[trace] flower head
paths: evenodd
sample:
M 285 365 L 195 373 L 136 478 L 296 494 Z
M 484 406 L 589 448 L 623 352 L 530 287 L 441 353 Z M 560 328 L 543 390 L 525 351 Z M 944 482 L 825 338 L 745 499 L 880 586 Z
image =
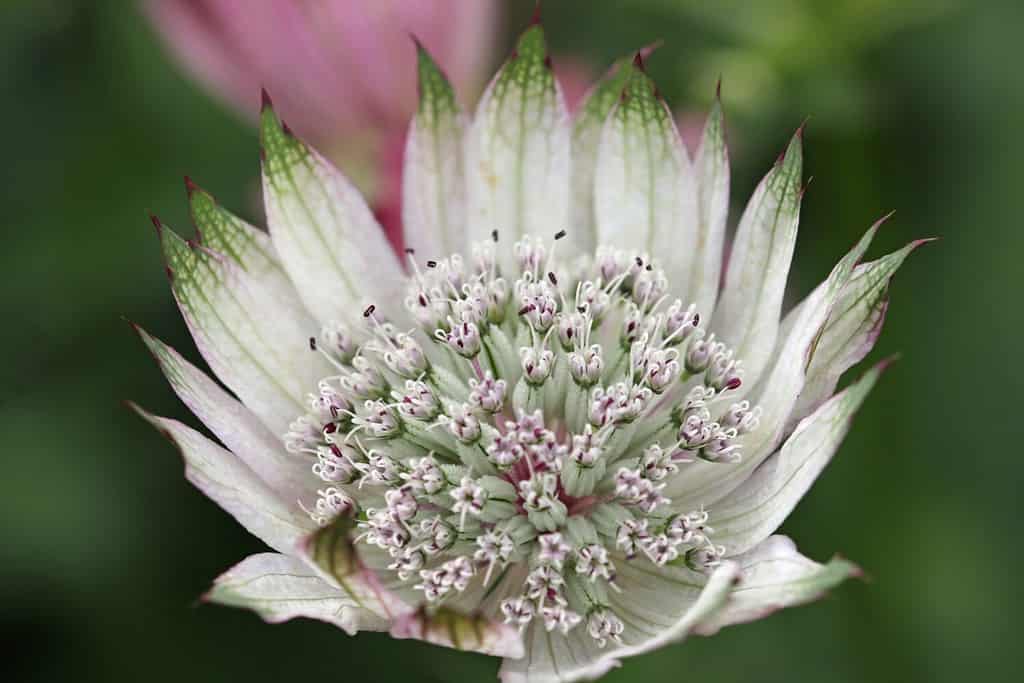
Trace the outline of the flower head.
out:
M 821 565 L 802 557 L 788 539 L 772 535 L 831 457 L 882 367 L 832 397 L 839 376 L 872 347 L 885 314 L 887 281 L 915 245 L 859 266 L 877 225 L 836 266 L 825 281 L 780 322 L 780 311 L 802 198 L 800 130 L 756 190 L 741 218 L 721 290 L 719 286 L 729 184 L 721 105 L 714 104 L 695 158 L 690 159 L 641 59 L 623 60 L 593 89 L 579 114 L 571 120 L 551 71 L 541 27 L 530 26 L 467 123 L 442 72 L 422 49 L 419 56 L 420 102 L 407 142 L 403 211 L 410 247 L 404 265 L 394 259 L 359 193 L 317 153 L 294 136 L 268 103 L 262 114 L 263 174 L 269 236 L 235 218 L 190 183 L 190 200 L 201 239 L 186 242 L 157 222 L 175 296 L 203 356 L 236 399 L 155 338 L 140 332 L 181 398 L 223 443 L 223 448 L 176 421 L 145 415 L 182 447 L 190 479 L 278 552 L 252 556 L 218 579 L 208 599 L 254 608 L 272 622 L 303 615 L 335 623 L 348 631 L 372 629 L 505 657 L 504 681 L 568 681 L 599 676 L 624 657 L 812 599 L 857 570 L 843 559 Z

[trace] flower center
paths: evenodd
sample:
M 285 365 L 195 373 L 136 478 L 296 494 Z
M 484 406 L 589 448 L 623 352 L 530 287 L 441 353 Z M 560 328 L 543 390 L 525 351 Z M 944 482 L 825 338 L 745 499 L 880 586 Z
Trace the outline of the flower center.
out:
M 755 427 L 761 410 L 728 395 L 741 387 L 742 367 L 727 346 L 704 332 L 696 309 L 670 297 L 667 277 L 648 256 L 601 247 L 594 258 L 556 258 L 558 234 L 551 243 L 527 237 L 515 244 L 512 273 L 499 267 L 498 242 L 475 245 L 468 264 L 459 254 L 420 266 L 412 256 L 406 308 L 417 328 L 402 332 L 370 306 L 364 312 L 365 331 L 330 323 L 310 345 L 330 360 L 339 374 L 322 379 L 307 414 L 296 419 L 285 438 L 288 451 L 315 459 L 311 471 L 325 483 L 309 514 L 322 525 L 342 513 L 356 515 L 359 542 L 383 556 L 399 581 L 434 605 L 454 599 L 490 611 L 523 628 L 537 618 L 548 631 L 582 628 L 601 646 L 619 639 L 625 625 L 609 604 L 608 591 L 618 591 L 617 562 L 679 563 L 702 571 L 717 565 L 725 549 L 712 543 L 707 511 L 676 509 L 664 491 L 692 461 L 734 462 L 740 457 L 737 437 Z

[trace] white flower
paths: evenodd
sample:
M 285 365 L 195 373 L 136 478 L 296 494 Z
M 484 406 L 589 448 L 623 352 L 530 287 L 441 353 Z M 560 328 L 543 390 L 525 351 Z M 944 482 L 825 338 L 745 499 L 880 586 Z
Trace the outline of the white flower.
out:
M 882 366 L 832 397 L 839 376 L 871 349 L 882 325 L 889 279 L 916 243 L 875 261 L 860 263 L 877 225 L 783 321 L 780 316 L 802 194 L 800 131 L 758 187 L 740 219 L 721 290 L 719 285 L 729 192 L 728 162 L 720 103 L 710 113 L 699 149 L 691 160 L 640 61 L 623 60 L 595 87 L 576 119 L 570 119 L 550 70 L 541 27 L 529 27 L 468 123 L 438 67 L 420 52 L 420 110 L 410 126 L 404 176 L 407 263 L 396 260 L 363 200 L 344 177 L 282 126 L 269 104 L 262 113 L 263 175 L 269 236 L 233 216 L 189 182 L 190 204 L 200 237 L 188 242 L 158 224 L 174 295 L 201 353 L 231 394 L 156 339 L 139 330 L 178 395 L 223 445 L 173 420 L 143 414 L 181 448 L 191 480 L 276 552 L 251 556 L 216 580 L 209 600 L 254 608 L 270 622 L 306 615 L 349 630 L 370 629 L 504 657 L 503 681 L 568 681 L 598 676 L 622 658 L 811 599 L 858 570 L 843 559 L 820 565 L 801 556 L 787 539 L 771 536 L 834 454 Z

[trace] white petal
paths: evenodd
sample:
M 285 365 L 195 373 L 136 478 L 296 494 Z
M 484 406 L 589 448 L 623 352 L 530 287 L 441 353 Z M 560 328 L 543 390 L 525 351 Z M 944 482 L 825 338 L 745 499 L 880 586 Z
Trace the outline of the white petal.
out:
M 283 267 L 267 232 L 250 224 L 218 204 L 213 196 L 200 188 L 187 176 L 185 180 L 188 197 L 191 219 L 195 227 L 198 243 L 207 249 L 239 265 L 247 277 L 258 284 L 260 299 L 275 302 L 267 310 L 292 312 L 295 318 L 304 324 L 312 324 L 313 319 L 304 305 Z M 301 349 L 298 355 L 307 356 Z M 303 357 L 300 361 L 309 360 Z
M 526 655 L 520 659 L 505 659 L 499 675 L 503 683 L 568 683 L 572 681 L 596 679 L 618 665 L 620 659 L 645 653 L 666 645 L 681 641 L 724 606 L 740 567 L 732 562 L 725 562 L 709 577 L 678 567 L 658 567 L 648 563 L 627 561 L 620 557 L 615 561 L 622 593 L 609 592 L 610 606 L 624 622 L 623 645 L 610 644 L 604 649 L 599 649 L 582 624 L 564 637 L 557 633 L 548 633 L 534 622 L 526 635 Z
M 711 635 L 726 626 L 754 621 L 765 617 L 778 610 L 811 602 L 823 596 L 825 592 L 848 578 L 860 576 L 860 569 L 850 561 L 837 557 L 823 565 L 802 556 L 790 539 L 784 536 L 772 536 L 750 551 L 733 559 L 742 567 L 738 582 L 733 589 L 725 606 L 700 625 L 696 632 L 702 635 Z
M 398 304 L 404 280 L 401 268 L 382 230 L 358 190 L 324 158 L 296 138 L 280 122 L 270 106 L 265 106 L 261 118 L 261 141 L 263 149 L 263 187 L 267 218 L 274 247 L 306 306 L 323 322 L 330 320 L 356 320 L 366 304 L 375 304 L 393 317 L 401 319 L 405 313 Z
M 419 90 L 420 94 L 418 110 L 410 125 L 405 148 L 403 175 L 402 216 L 405 243 L 419 254 L 421 259 L 439 259 L 463 250 L 466 244 L 464 159 L 462 141 L 466 124 L 451 87 L 444 75 L 424 49 L 418 45 Z
M 265 292 L 273 294 L 282 306 L 297 310 L 305 310 L 293 285 L 284 270 L 267 233 L 255 227 L 218 205 L 214 197 L 200 188 L 191 179 L 185 178 L 191 217 L 197 232 L 198 242 L 210 250 L 233 260 L 253 279 L 260 282 Z
M 341 514 L 333 523 L 320 528 L 301 539 L 293 548 L 298 554 L 322 579 L 343 591 L 354 600 L 360 609 L 385 622 L 392 623 L 395 619 L 412 611 L 412 607 L 404 602 L 384 585 L 376 573 L 368 568 L 353 545 L 351 534 L 354 525 L 351 518 Z
M 860 406 L 886 366 L 887 361 L 874 367 L 855 383 L 833 397 L 800 423 L 778 452 L 769 458 L 741 485 L 718 502 L 713 510 L 714 541 L 726 547 L 729 556 L 745 552 L 758 544 L 776 530 L 795 507 L 836 452 L 850 427 L 853 415 Z
M 664 492 L 679 510 L 688 510 L 701 505 L 710 505 L 738 486 L 776 449 L 783 435 L 784 427 L 803 387 L 807 368 L 813 359 L 820 336 L 840 293 L 850 277 L 855 265 L 869 246 L 877 229 L 877 224 L 871 227 L 854 248 L 843 257 L 831 272 L 828 278 L 809 295 L 771 367 L 751 393 L 752 403 L 760 406 L 763 411 L 758 428 L 738 438 L 742 448 L 742 460 L 737 464 L 697 462 L 687 466 L 686 473 L 670 480 Z
M 632 71 L 632 56 L 619 59 L 596 85 L 587 93 L 574 118 L 572 134 L 572 185 L 571 230 L 581 251 L 591 254 L 597 245 L 597 232 L 594 202 L 594 177 L 601 134 L 608 116 L 618 101 Z
M 586 632 L 586 623 L 581 624 L 564 637 L 560 632 L 549 632 L 544 629 L 543 623 L 535 620 L 528 626 L 523 635 L 525 654 L 520 658 L 504 658 L 498 677 L 502 683 L 567 683 L 584 680 L 595 680 L 620 665 L 619 659 L 610 652 L 611 646 L 601 650 Z
M 729 157 L 725 137 L 725 125 L 720 98 L 716 96 L 715 102 L 707 118 L 694 162 L 694 172 L 697 189 L 697 200 L 698 230 L 693 262 L 685 292 L 688 301 L 695 303 L 698 311 L 710 321 L 717 299 L 719 287 L 729 203 L 730 181 Z
M 304 310 L 286 305 L 267 283 L 250 275 L 234 260 L 183 240 L 169 229 L 163 227 L 160 232 L 174 295 L 198 348 L 217 376 L 274 434 L 283 434 L 292 420 L 307 409 L 303 398 L 330 369 L 322 357 L 309 351 L 307 338 L 320 329 Z
M 252 412 L 222 389 L 219 385 L 182 357 L 179 353 L 139 327 L 134 327 L 156 360 L 172 388 L 180 399 L 224 445 L 247 465 L 285 501 L 306 500 L 315 490 L 317 481 L 311 474 L 311 461 L 298 455 L 286 453 L 280 438 L 269 431 Z
M 467 142 L 468 222 L 472 240 L 486 239 L 496 229 L 506 246 L 500 250 L 508 268 L 513 252 L 510 245 L 523 235 L 549 236 L 568 227 L 570 183 L 570 126 L 568 112 L 560 89 L 550 67 L 543 31 L 539 25 L 533 25 L 520 37 L 513 55 L 489 85 L 478 106 Z M 568 239 L 570 246 L 575 238 L 570 232 Z
M 465 614 L 444 606 L 428 613 L 424 610 L 405 614 L 396 619 L 390 630 L 390 636 L 400 639 L 412 638 L 433 644 L 460 650 L 476 652 L 494 656 L 518 658 L 524 655 L 523 641 L 516 629 L 499 621 L 495 621 L 478 614 Z
M 843 290 L 823 332 L 808 370 L 805 384 L 787 426 L 787 432 L 798 421 L 813 411 L 832 394 L 842 374 L 865 357 L 872 348 L 881 332 L 888 306 L 888 284 L 908 255 L 927 240 L 918 240 L 897 251 L 871 262 L 857 266 L 849 282 Z
M 204 600 L 224 605 L 251 609 L 269 623 L 280 623 L 298 617 L 315 619 L 336 625 L 352 636 L 362 628 L 379 631 L 387 625 L 361 610 L 353 599 L 340 590 L 322 580 L 300 560 L 280 554 L 263 553 L 250 556 L 217 578 L 212 588 L 204 596 Z
M 653 81 L 639 68 L 634 68 L 619 103 L 605 124 L 598 153 L 595 175 L 594 198 L 599 244 L 644 252 L 656 260 L 665 271 L 671 284 L 676 288 L 689 281 L 697 243 L 696 192 L 691 165 L 669 109 L 657 93 Z
M 129 404 L 136 412 L 170 439 L 179 449 L 185 461 L 187 478 L 208 497 L 230 514 L 246 529 L 276 550 L 287 553 L 292 551 L 297 541 L 308 533 L 315 524 L 295 503 L 284 501 L 243 462 L 236 456 L 178 421 L 153 415 L 133 404 Z
M 776 341 L 783 297 L 796 238 L 802 192 L 802 132 L 798 129 L 784 154 L 757 187 L 741 218 L 729 258 L 724 287 L 714 315 L 714 330 L 719 337 L 736 349 L 736 357 L 743 359 L 748 387 L 757 380 L 767 363 Z

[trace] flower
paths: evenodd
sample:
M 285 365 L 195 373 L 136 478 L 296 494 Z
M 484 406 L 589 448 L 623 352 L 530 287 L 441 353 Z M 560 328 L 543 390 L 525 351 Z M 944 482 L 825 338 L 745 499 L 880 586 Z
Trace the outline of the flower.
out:
M 147 0 L 144 9 L 173 55 L 213 94 L 247 118 L 255 110 L 261 86 L 275 93 L 278 109 L 299 133 L 349 172 L 371 197 L 379 218 L 397 243 L 400 234 L 400 160 L 406 123 L 415 109 L 415 53 L 408 35 L 412 32 L 448 66 L 453 83 L 463 91 L 477 92 L 489 67 L 499 15 L 499 4 L 493 0 L 376 0 L 371 3 L 353 3 L 347 0 L 263 0 L 258 3 L 236 0 Z
M 236 218 L 187 180 L 197 240 L 185 241 L 156 220 L 174 295 L 203 357 L 233 396 L 152 335 L 138 330 L 180 398 L 223 444 L 217 444 L 177 421 L 141 413 L 179 445 L 189 479 L 277 552 L 250 556 L 216 580 L 207 600 L 252 608 L 272 623 L 303 615 L 336 624 L 350 633 L 367 628 L 503 657 L 502 681 L 572 681 L 597 677 L 629 656 L 813 599 L 859 569 L 840 557 L 822 565 L 802 556 L 788 538 L 772 535 L 834 454 L 885 362 L 835 395 L 838 378 L 873 347 L 887 309 L 888 280 L 919 241 L 874 261 L 860 263 L 879 220 L 810 295 L 779 321 L 802 197 L 802 133 L 799 129 L 747 204 L 719 287 L 730 180 L 721 104 L 715 102 L 692 161 L 640 58 L 621 60 L 591 91 L 576 117 L 570 118 L 551 70 L 542 29 L 532 24 L 483 96 L 471 123 L 461 114 L 448 81 L 424 49 L 419 52 L 420 103 L 406 145 L 403 208 L 409 252 L 403 270 L 353 185 L 282 123 L 267 99 L 260 119 L 268 235 Z

